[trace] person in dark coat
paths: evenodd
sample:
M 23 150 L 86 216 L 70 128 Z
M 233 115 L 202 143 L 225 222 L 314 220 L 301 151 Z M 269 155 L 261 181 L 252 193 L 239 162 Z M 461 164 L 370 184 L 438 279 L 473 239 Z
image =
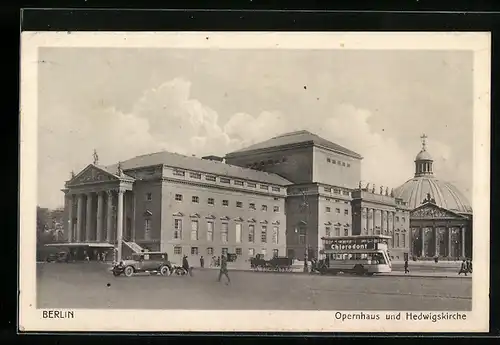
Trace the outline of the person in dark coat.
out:
M 467 276 L 467 263 L 465 259 L 464 259 L 461 264 L 461 265 L 458 275 L 461 275 L 459 274 L 464 273 L 465 276 Z
M 227 259 L 225 255 L 222 255 L 220 259 L 221 259 L 220 264 L 220 270 L 218 280 L 218 282 L 220 282 L 223 275 L 225 275 L 227 279 L 226 285 L 228 285 L 230 283 L 230 279 L 228 274 L 227 263 Z
M 467 272 L 472 274 L 472 260 L 470 259 L 468 259 L 466 263 L 467 268 Z
M 404 263 L 404 272 L 405 274 L 410 273 L 409 269 L 409 265 L 408 260 L 405 260 Z
M 204 268 L 204 258 L 202 255 L 200 258 L 200 264 L 201 268 Z
M 182 266 L 185 271 L 186 269 L 186 273 L 189 273 L 190 276 L 192 276 L 192 271 L 189 265 L 188 260 L 186 254 L 183 258 L 183 261 Z

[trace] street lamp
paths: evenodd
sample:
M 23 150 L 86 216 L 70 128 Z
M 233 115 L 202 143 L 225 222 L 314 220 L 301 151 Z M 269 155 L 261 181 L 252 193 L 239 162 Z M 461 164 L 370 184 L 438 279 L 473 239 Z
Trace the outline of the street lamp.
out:
M 303 224 L 305 231 L 305 247 L 304 264 L 303 271 L 304 273 L 308 273 L 308 256 L 309 252 L 308 239 L 308 217 L 309 205 L 307 199 L 307 197 L 305 191 L 302 191 L 303 200 L 301 206 L 301 208 L 304 213 L 304 217 Z

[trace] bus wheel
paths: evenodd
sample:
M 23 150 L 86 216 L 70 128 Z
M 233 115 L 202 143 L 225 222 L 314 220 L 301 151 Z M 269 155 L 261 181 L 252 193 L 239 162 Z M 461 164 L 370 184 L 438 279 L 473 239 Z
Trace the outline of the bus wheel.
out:
M 354 266 L 353 270 L 356 275 L 360 275 L 360 276 L 364 274 L 365 272 L 365 270 L 363 266 L 359 264 Z

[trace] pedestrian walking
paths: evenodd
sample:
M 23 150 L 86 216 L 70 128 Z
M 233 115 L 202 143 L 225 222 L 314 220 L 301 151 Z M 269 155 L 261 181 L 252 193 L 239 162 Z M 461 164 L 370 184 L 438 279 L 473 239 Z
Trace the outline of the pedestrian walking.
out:
M 405 274 L 410 273 L 409 268 L 409 264 L 407 258 L 404 263 L 404 272 Z
M 464 259 L 461 264 L 460 271 L 459 269 L 458 275 L 461 275 L 459 274 L 464 273 L 465 276 L 467 276 L 467 264 L 465 259 Z
M 183 260 L 182 268 L 187 272 L 185 273 L 190 275 L 190 276 L 194 275 L 192 274 L 192 270 L 189 265 L 188 260 L 186 255 L 184 255 Z
M 219 256 L 217 257 L 216 266 L 219 267 L 221 266 L 221 257 Z
M 220 270 L 218 278 L 218 282 L 220 282 L 223 275 L 225 275 L 227 279 L 226 285 L 228 285 L 230 283 L 230 279 L 228 274 L 227 263 L 227 259 L 224 254 L 221 258 L 220 256 L 221 261 L 220 262 Z
M 467 272 L 472 274 L 472 260 L 470 259 L 468 259 L 466 263 L 467 268 Z
M 200 267 L 203 268 L 204 268 L 204 258 L 202 255 L 200 258 Z

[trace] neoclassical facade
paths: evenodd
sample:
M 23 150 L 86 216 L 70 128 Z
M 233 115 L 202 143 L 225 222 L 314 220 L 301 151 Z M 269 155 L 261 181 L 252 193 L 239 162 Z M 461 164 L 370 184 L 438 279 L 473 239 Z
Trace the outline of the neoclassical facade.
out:
M 135 157 L 113 165 L 100 165 L 96 153 L 93 162 L 65 183 L 65 229 L 69 246 L 91 250 L 112 250 L 118 259 L 142 250 L 167 252 L 173 261 L 180 261 L 184 254 L 197 261 L 203 256 L 206 260 L 224 253 L 234 253 L 241 263 L 258 254 L 266 257 L 283 256 L 299 259 L 317 257 L 322 249 L 321 237 L 380 234 L 391 236 L 390 251 L 394 260 L 401 260 L 408 255 L 420 257 L 460 257 L 471 253 L 472 210 L 463 196 L 452 185 L 436 180 L 432 172 L 432 160 L 424 147 L 417 157 L 415 177 L 393 191 L 373 184 L 361 186 L 361 155 L 306 131 L 284 134 L 228 154 L 224 157 L 208 156 L 202 158 L 185 156 L 168 152 L 159 152 Z
M 410 256 L 421 259 L 429 259 L 436 258 L 457 260 L 466 257 L 472 257 L 472 229 L 473 217 L 472 208 L 468 200 L 453 184 L 439 179 L 434 175 L 433 166 L 434 161 L 427 149 L 424 135 L 422 139 L 422 148 L 415 159 L 415 176 L 393 191 L 396 197 L 407 202 L 410 212 L 410 242 Z

